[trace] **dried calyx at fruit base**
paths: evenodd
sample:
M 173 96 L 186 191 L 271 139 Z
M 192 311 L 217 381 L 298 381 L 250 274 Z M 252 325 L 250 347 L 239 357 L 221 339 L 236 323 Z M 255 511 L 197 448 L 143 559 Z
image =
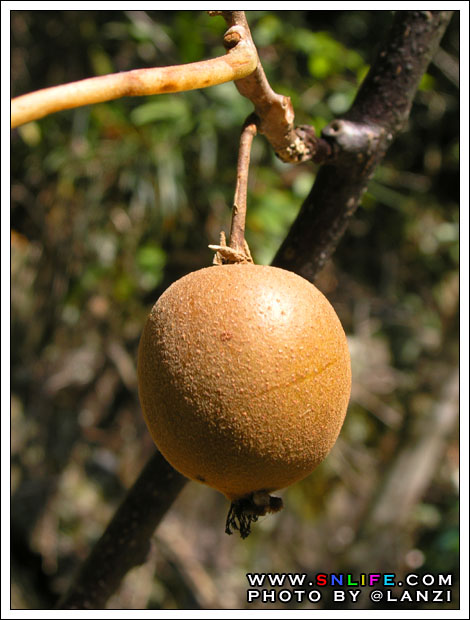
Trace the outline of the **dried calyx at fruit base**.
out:
M 249 534 L 251 523 L 267 513 L 280 511 L 283 500 L 270 494 L 308 476 L 326 456 L 336 441 L 345 416 L 350 394 L 351 380 L 350 361 L 346 338 L 338 317 L 328 301 L 314 285 L 294 273 L 278 268 L 254 264 L 244 238 L 248 160 L 245 153 L 244 164 L 240 163 L 229 247 L 222 233 L 219 246 L 209 246 L 216 252 L 213 266 L 190 273 L 171 285 L 154 305 L 143 330 L 138 357 L 139 394 L 146 423 L 159 450 L 173 467 L 188 478 L 207 484 L 223 493 L 231 502 L 226 524 L 227 534 L 237 529 L 243 539 Z
M 258 491 L 240 499 L 232 501 L 227 518 L 225 532 L 230 535 L 232 534 L 232 528 L 239 531 L 242 538 L 246 538 L 251 533 L 251 522 L 256 522 L 259 516 L 263 516 L 269 513 L 275 513 L 279 511 L 283 508 L 283 500 L 279 497 L 271 496 L 265 491 Z

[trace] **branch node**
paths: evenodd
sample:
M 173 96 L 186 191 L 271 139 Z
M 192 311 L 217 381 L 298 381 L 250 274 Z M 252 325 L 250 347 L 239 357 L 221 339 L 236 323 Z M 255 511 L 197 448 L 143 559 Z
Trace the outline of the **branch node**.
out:
M 227 30 L 224 36 L 224 41 L 223 39 L 224 46 L 227 50 L 232 49 L 244 38 L 244 29 L 239 26 L 233 26 Z
M 328 144 L 335 161 L 342 161 L 352 157 L 356 159 L 368 157 L 377 151 L 380 141 L 384 138 L 385 133 L 383 128 L 373 124 L 355 122 L 344 119 L 335 119 L 322 130 L 322 139 Z

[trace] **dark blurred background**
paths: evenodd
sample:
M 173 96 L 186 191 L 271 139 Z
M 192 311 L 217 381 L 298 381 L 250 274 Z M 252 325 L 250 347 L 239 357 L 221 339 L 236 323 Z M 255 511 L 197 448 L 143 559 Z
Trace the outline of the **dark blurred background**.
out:
M 125 99 L 58 113 L 11 132 L 11 437 L 12 607 L 19 609 L 52 607 L 154 449 L 141 415 L 136 386 L 136 350 L 146 315 L 162 291 L 174 280 L 213 261 L 207 245 L 229 230 L 239 131 L 252 106 L 230 83 L 200 91 Z M 109 608 L 334 608 L 327 591 L 321 603 L 246 604 L 247 572 L 335 572 L 452 573 L 457 582 L 459 561 L 458 443 L 459 159 L 459 13 L 455 13 L 438 53 L 422 81 L 407 127 L 390 149 L 336 253 L 316 282 L 334 305 L 348 334 L 353 366 L 353 393 L 345 425 L 330 456 L 310 477 L 283 492 L 285 510 L 259 520 L 247 541 L 223 533 L 228 504 L 222 495 L 202 485 L 189 482 L 155 534 L 148 563 L 130 573 L 109 603 Z M 185 63 L 223 54 L 224 21 L 200 11 L 11 11 L 11 96 L 96 75 L 145 67 Z M 347 110 L 393 17 L 388 11 L 247 11 L 247 16 L 267 75 L 274 89 L 293 98 L 297 124 L 313 124 L 317 131 Z M 279 162 L 262 136 L 255 138 L 250 175 L 247 238 L 256 262 L 269 264 L 316 177 L 314 165 L 291 166 Z M 458 586 L 454 586 L 452 604 L 415 603 L 411 608 L 458 607 Z M 369 607 L 365 591 L 354 608 Z

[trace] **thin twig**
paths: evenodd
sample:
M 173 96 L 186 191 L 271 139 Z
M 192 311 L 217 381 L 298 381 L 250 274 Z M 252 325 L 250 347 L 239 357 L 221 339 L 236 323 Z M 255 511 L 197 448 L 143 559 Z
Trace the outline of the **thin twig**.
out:
M 15 127 L 58 111 L 111 100 L 127 96 L 140 96 L 179 92 L 203 88 L 242 78 L 255 71 L 258 59 L 257 53 L 251 38 L 246 36 L 243 28 L 235 26 L 226 31 L 224 39 L 228 50 L 226 55 L 212 59 L 183 65 L 135 70 L 91 78 L 80 81 L 40 90 L 14 98 L 11 102 L 11 128 Z
M 234 198 L 229 246 L 238 252 L 243 252 L 245 245 L 245 225 L 247 205 L 247 190 L 251 148 L 253 139 L 257 132 L 257 126 L 256 121 L 251 115 L 244 124 L 241 134 L 239 148 L 237 168 L 237 178 Z
M 235 84 L 240 93 L 252 102 L 259 120 L 258 127 L 260 133 L 264 134 L 278 156 L 282 161 L 290 163 L 298 163 L 310 160 L 320 163 L 329 156 L 330 148 L 327 142 L 320 138 L 316 137 L 313 127 L 307 126 L 295 127 L 294 120 L 295 116 L 291 98 L 274 92 L 267 79 L 258 57 L 256 70 L 249 75 L 236 80 Z M 236 25 L 244 30 L 252 41 L 251 34 L 244 11 L 208 11 L 212 15 L 221 15 L 230 27 Z
M 210 249 L 216 253 L 212 262 L 216 265 L 253 262 L 249 248 L 245 238 L 245 227 L 247 204 L 247 192 L 250 158 L 251 148 L 253 139 L 257 132 L 258 119 L 256 114 L 251 114 L 245 121 L 240 138 L 237 168 L 237 177 L 232 210 L 232 217 L 229 243 L 227 246 L 225 233 L 221 232 L 219 245 L 209 245 Z

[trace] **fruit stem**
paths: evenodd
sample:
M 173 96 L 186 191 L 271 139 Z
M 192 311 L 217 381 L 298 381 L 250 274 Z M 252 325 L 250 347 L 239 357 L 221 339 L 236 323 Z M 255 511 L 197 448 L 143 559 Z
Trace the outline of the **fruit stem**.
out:
M 245 224 L 247 204 L 247 189 L 251 147 L 253 139 L 257 132 L 257 124 L 258 120 L 255 114 L 251 114 L 246 120 L 243 126 L 240 139 L 237 168 L 237 177 L 232 214 L 232 219 L 229 246 L 237 252 L 243 253 L 245 249 Z

